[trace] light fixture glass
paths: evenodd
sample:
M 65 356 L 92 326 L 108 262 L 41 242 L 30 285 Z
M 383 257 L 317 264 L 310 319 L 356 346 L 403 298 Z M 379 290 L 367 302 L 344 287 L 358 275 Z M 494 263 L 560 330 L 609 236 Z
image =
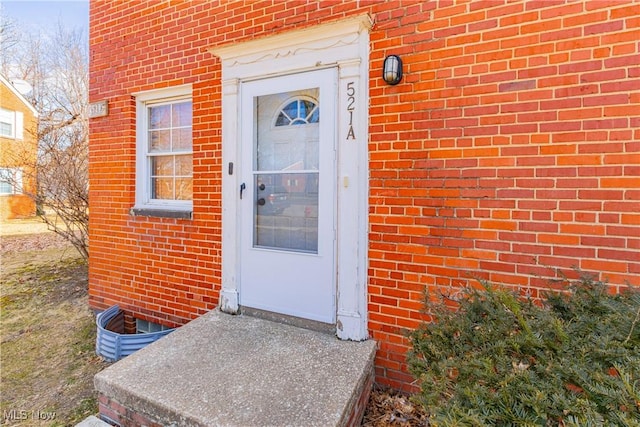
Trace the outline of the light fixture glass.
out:
M 392 85 L 396 85 L 401 81 L 402 77 L 402 62 L 399 56 L 395 55 L 390 55 L 385 58 L 383 66 L 383 79 L 387 84 Z

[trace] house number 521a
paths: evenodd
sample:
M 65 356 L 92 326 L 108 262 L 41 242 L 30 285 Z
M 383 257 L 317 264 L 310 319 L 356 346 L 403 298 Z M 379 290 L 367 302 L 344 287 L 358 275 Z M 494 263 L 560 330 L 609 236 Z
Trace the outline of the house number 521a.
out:
M 347 135 L 346 140 L 350 139 L 354 140 L 356 139 L 354 131 L 353 120 L 353 116 L 355 108 L 355 93 L 354 82 L 347 82 L 347 88 L 346 92 L 347 96 L 347 109 L 349 116 L 348 132 Z

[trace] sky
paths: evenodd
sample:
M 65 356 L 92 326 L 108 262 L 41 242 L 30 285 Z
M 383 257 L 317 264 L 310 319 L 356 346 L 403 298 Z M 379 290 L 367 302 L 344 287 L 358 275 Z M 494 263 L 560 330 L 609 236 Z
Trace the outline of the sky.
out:
M 82 30 L 85 36 L 88 38 L 89 0 L 0 0 L 0 6 L 2 9 L 2 16 L 12 20 L 20 26 L 36 33 L 40 31 L 46 32 L 49 29 L 55 29 L 59 21 L 68 29 Z

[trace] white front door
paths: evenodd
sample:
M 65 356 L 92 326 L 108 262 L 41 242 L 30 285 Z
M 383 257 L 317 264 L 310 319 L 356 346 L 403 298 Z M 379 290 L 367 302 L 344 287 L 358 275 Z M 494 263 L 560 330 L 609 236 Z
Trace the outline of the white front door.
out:
M 241 169 L 239 196 L 240 226 L 240 275 L 239 298 L 242 306 L 328 323 L 335 323 L 336 317 L 335 248 L 336 194 L 336 94 L 337 74 L 333 68 L 241 83 L 240 89 Z

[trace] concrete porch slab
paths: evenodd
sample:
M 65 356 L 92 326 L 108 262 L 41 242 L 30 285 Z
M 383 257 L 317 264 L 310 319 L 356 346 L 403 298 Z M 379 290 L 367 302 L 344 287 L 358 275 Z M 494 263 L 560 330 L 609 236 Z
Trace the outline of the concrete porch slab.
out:
M 182 327 L 171 334 L 113 365 L 96 375 L 95 385 L 100 395 L 100 412 L 122 425 L 201 426 L 334 426 L 357 425 L 367 398 L 373 379 L 373 361 L 376 346 L 373 340 L 361 342 L 342 341 L 331 335 L 244 315 L 232 316 L 215 310 Z

